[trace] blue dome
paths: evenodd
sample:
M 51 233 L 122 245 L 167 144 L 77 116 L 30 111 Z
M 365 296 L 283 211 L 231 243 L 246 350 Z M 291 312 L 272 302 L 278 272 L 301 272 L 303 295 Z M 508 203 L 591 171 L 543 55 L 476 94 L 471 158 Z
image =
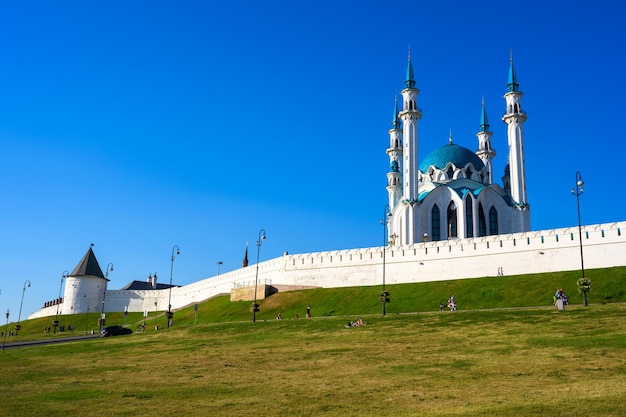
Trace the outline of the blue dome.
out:
M 476 154 L 470 150 L 461 146 L 452 143 L 443 146 L 433 151 L 423 160 L 419 166 L 419 170 L 423 173 L 427 173 L 429 166 L 434 166 L 439 169 L 444 170 L 449 162 L 453 163 L 458 168 L 464 168 L 468 163 L 472 165 L 474 170 L 478 171 L 484 168 L 484 164 Z

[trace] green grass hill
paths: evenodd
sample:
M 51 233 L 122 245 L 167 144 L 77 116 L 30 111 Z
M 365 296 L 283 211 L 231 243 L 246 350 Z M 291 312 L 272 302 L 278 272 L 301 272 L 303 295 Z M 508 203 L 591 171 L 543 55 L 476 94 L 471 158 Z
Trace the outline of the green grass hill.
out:
M 582 304 L 582 297 L 577 288 L 577 280 L 581 274 L 579 270 L 572 271 L 512 276 L 501 276 L 407 284 L 386 285 L 386 289 L 390 292 L 390 303 L 385 307 L 388 315 L 407 313 L 437 311 L 440 303 L 446 303 L 451 294 L 455 294 L 458 310 L 468 310 L 521 307 L 551 306 L 553 293 L 559 288 L 563 288 L 571 304 Z M 264 300 L 259 300 L 260 310 L 257 314 L 257 321 L 274 320 L 279 312 L 284 319 L 306 316 L 306 306 L 310 304 L 313 317 L 336 316 L 354 317 L 381 314 L 381 305 L 379 301 L 381 286 L 364 287 L 324 288 L 277 293 Z M 175 311 L 174 321 L 176 326 L 184 326 L 196 324 L 252 320 L 251 301 L 231 302 L 229 295 L 221 295 L 198 304 L 197 311 L 191 306 Z M 592 290 L 588 295 L 588 303 L 600 304 L 626 301 L 626 267 L 614 267 L 587 271 L 587 275 L 592 278 Z M 134 329 L 145 321 L 147 331 L 166 326 L 164 311 L 150 311 L 145 319 L 142 313 L 130 313 L 127 318 L 121 313 L 107 313 L 106 325 L 121 324 Z M 59 336 L 54 334 L 43 334 L 44 327 L 51 326 L 55 316 L 23 321 L 19 337 L 14 337 L 10 341 L 38 339 Z M 71 324 L 76 334 L 98 330 L 98 313 L 59 316 L 60 325 L 67 327 Z M 14 324 L 9 324 L 8 331 L 12 330 Z

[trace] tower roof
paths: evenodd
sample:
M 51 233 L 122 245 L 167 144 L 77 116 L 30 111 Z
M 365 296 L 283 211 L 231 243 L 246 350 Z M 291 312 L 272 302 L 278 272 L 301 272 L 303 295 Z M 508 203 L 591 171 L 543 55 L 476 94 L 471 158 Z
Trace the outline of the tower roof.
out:
M 488 132 L 489 130 L 489 126 L 490 126 L 488 122 L 487 115 L 485 107 L 484 97 L 483 96 L 482 103 L 481 119 L 480 124 L 480 132 Z
M 396 96 L 395 101 L 394 112 L 392 124 L 392 128 L 395 129 L 399 129 L 401 124 L 399 117 L 397 98 Z
M 101 278 L 105 278 L 91 247 L 90 247 L 87 252 L 79 262 L 72 272 L 68 276 L 95 276 Z
M 411 60 L 410 50 L 409 49 L 407 70 L 405 83 L 404 83 L 406 88 L 415 88 L 415 82 L 413 68 Z
M 511 50 L 510 57 L 510 64 L 508 81 L 507 86 L 507 91 L 510 92 L 515 91 L 519 91 L 519 83 L 518 83 L 514 67 L 513 60 L 512 52 Z

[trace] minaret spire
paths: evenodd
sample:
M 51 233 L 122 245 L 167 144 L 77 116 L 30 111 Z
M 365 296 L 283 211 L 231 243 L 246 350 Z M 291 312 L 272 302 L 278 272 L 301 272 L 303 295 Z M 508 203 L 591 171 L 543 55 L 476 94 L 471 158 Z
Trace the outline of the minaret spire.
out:
M 401 124 L 401 122 L 399 117 L 398 104 L 397 95 L 395 98 L 394 112 L 393 114 L 392 129 L 396 129 L 400 128 Z
M 481 112 L 480 129 L 481 132 L 485 132 L 489 131 L 489 129 L 490 125 L 489 125 L 486 111 L 485 106 L 485 102 L 484 97 L 483 95 L 481 104 L 482 108 Z
M 415 88 L 415 81 L 413 68 L 411 58 L 410 46 L 409 45 L 408 56 L 408 62 L 407 66 L 406 79 L 404 83 L 405 84 L 405 88 Z
M 249 263 L 248 258 L 248 241 L 246 241 L 246 247 L 244 257 L 242 261 L 242 268 L 243 268 L 247 267 Z
M 489 126 L 484 97 L 482 97 L 482 104 L 479 133 L 477 133 L 478 141 L 478 149 L 475 154 L 482 160 L 486 168 L 487 177 L 481 182 L 488 184 L 493 184 L 493 179 L 492 160 L 496 153 L 491 144 L 491 137 L 493 133 L 489 130 Z
M 516 73 L 514 68 L 513 59 L 512 48 L 510 51 L 510 61 L 509 74 L 507 86 L 507 90 L 508 92 L 519 91 L 519 84 L 517 80 Z

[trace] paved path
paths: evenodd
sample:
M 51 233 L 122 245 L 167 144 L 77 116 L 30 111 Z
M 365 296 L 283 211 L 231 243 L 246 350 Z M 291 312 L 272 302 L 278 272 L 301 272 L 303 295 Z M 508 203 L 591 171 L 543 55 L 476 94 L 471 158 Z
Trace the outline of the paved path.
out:
M 88 339 L 98 338 L 101 336 L 98 334 L 90 334 L 88 335 L 77 336 L 54 338 L 48 339 L 27 341 L 19 342 L 7 343 L 4 345 L 4 349 L 32 346 L 51 344 L 68 342 L 77 341 Z

